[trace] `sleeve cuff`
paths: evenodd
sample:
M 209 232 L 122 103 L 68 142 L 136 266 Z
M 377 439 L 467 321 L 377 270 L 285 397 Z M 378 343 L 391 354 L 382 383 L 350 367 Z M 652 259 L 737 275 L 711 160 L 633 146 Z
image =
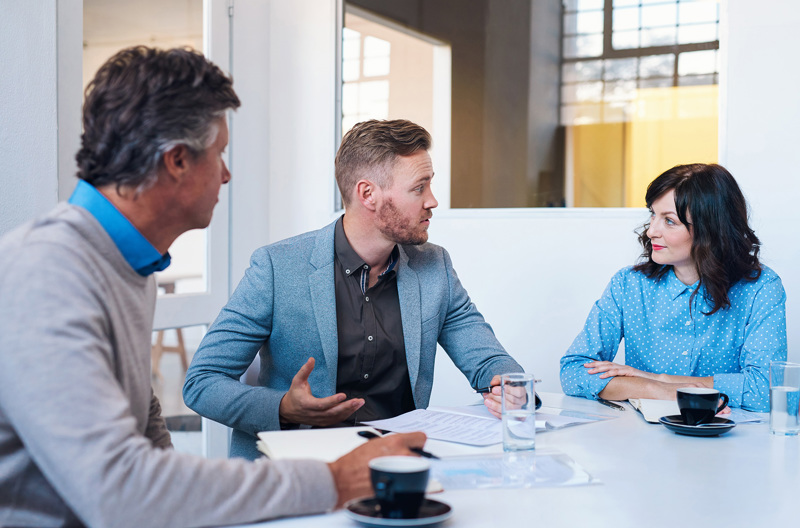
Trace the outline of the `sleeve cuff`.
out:
M 728 396 L 729 400 L 728 406 L 733 407 L 742 407 L 742 399 L 744 375 L 740 373 L 730 373 L 726 374 L 715 374 L 713 377 L 713 387 Z

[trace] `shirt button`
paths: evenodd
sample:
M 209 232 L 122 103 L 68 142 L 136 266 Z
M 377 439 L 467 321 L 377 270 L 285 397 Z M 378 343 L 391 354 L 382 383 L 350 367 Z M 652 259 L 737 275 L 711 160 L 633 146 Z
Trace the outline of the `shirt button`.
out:
M 349 275 L 351 272 L 351 270 L 349 269 L 347 269 L 346 268 L 345 273 Z
M 691 320 L 689 320 L 685 322 L 686 327 L 687 326 L 691 325 L 692 321 L 691 323 Z
M 369 269 L 369 266 L 368 265 L 364 265 L 363 268 L 365 269 Z
M 373 341 L 373 335 L 372 337 L 371 335 L 367 337 L 368 341 Z
M 365 298 L 366 303 L 367 302 L 369 302 L 369 298 L 367 295 Z
M 683 356 L 687 356 L 688 355 L 688 351 L 684 351 L 682 354 Z
M 366 379 L 368 379 L 369 378 L 369 374 L 364 374 L 363 378 Z

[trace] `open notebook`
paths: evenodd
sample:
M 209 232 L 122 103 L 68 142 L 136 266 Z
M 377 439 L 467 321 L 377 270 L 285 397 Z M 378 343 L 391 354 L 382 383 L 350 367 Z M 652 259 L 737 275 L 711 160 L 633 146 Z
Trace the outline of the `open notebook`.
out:
M 675 415 L 679 415 L 680 411 L 675 400 L 633 399 L 627 400 L 633 407 L 639 411 L 647 422 L 654 423 L 659 423 L 659 419 L 664 416 Z M 734 421 L 738 424 L 743 423 L 767 423 L 769 414 L 746 411 L 738 408 L 731 408 L 729 414 L 719 414 L 718 416 Z
M 659 419 L 664 416 L 681 414 L 676 400 L 635 399 L 629 399 L 628 401 L 633 407 L 639 411 L 647 422 L 654 423 L 659 423 Z

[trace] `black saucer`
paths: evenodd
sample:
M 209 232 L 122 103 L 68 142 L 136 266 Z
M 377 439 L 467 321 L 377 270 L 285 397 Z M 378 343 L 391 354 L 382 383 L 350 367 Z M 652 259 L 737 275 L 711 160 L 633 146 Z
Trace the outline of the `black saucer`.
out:
M 737 424 L 733 421 L 725 418 L 716 417 L 708 424 L 690 426 L 685 424 L 683 418 L 679 415 L 662 416 L 658 421 L 670 430 L 678 434 L 693 436 L 717 436 L 725 433 L 731 430 Z
M 447 504 L 434 500 L 426 498 L 421 505 L 418 517 L 407 519 L 392 519 L 381 517 L 380 510 L 377 500 L 373 497 L 355 499 L 345 504 L 345 512 L 347 516 L 365 526 L 378 528 L 387 526 L 400 527 L 429 527 L 434 526 L 448 519 L 452 514 L 452 508 Z

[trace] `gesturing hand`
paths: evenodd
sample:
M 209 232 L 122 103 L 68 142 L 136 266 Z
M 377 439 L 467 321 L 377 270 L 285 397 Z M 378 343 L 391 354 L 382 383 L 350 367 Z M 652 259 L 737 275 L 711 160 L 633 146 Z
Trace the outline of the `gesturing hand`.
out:
M 340 422 L 348 417 L 365 403 L 363 399 L 358 398 L 345 401 L 347 396 L 342 392 L 325 398 L 317 398 L 312 395 L 308 381 L 309 376 L 314 369 L 315 359 L 310 357 L 293 378 L 290 388 L 281 400 L 279 407 L 279 414 L 282 421 L 292 423 L 316 426 L 329 426 Z

